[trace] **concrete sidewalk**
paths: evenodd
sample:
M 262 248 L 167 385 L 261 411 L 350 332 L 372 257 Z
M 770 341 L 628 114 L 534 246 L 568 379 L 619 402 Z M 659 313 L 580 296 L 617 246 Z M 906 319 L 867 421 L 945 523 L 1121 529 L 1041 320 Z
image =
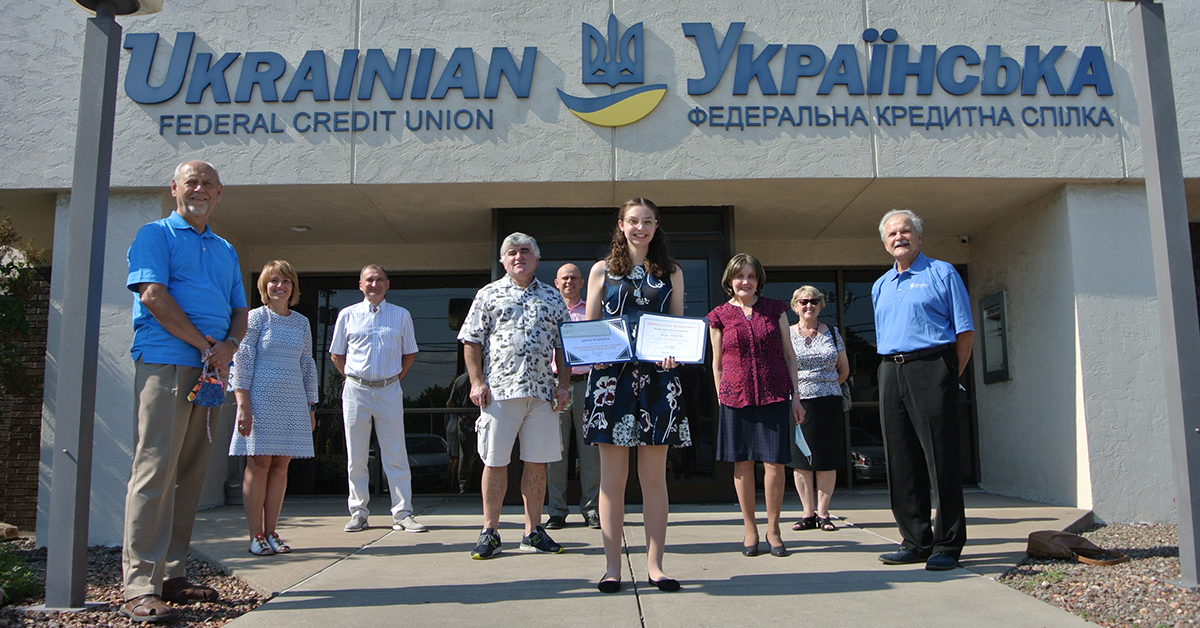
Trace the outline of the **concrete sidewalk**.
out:
M 800 508 L 793 494 L 785 504 L 784 540 L 791 553 L 786 557 L 741 555 L 741 520 L 736 505 L 672 505 L 664 569 L 684 585 L 679 593 L 663 593 L 647 583 L 640 512 L 631 506 L 625 529 L 627 557 L 623 591 L 612 595 L 599 594 L 594 586 L 604 567 L 599 531 L 589 529 L 573 514 L 567 528 L 550 534 L 567 548 L 561 556 L 519 553 L 522 515 L 518 507 L 505 507 L 502 518 L 503 554 L 487 562 L 469 559 L 481 522 L 479 496 L 417 496 L 418 517 L 431 531 L 421 534 L 391 531 L 388 514 L 372 516 L 370 530 L 352 534 L 341 531 L 347 517 L 344 499 L 287 500 L 279 530 L 295 551 L 287 556 L 257 557 L 247 553 L 248 537 L 241 507 L 225 507 L 200 512 L 193 537 L 193 552 L 221 565 L 273 599 L 228 625 L 233 628 L 328 628 L 369 625 L 526 627 L 570 624 L 614 626 L 867 626 L 1089 626 L 1085 621 L 992 580 L 1024 558 L 1025 539 L 1031 530 L 1067 528 L 1088 517 L 1088 512 L 979 493 L 967 494 L 968 542 L 959 570 L 929 573 L 922 565 L 884 566 L 875 556 L 895 549 L 899 539 L 884 492 L 835 494 L 833 514 L 844 518 L 837 532 L 789 530 Z

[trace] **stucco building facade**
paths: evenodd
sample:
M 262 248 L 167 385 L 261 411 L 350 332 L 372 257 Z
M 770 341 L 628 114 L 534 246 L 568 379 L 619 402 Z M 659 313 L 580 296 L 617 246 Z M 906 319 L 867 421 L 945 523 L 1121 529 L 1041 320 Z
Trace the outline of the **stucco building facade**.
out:
M 320 321 L 353 297 L 353 275 L 367 262 L 389 269 L 396 298 L 428 326 L 410 396 L 450 382 L 457 361 L 445 318 L 496 270 L 496 245 L 509 230 L 523 229 L 543 241 L 543 276 L 562 262 L 595 260 L 607 239 L 616 205 L 635 195 L 656 201 L 688 277 L 688 315 L 703 315 L 721 296 L 715 277 L 732 252 L 759 256 L 782 297 L 802 283 L 818 283 L 832 297 L 827 319 L 855 334 L 855 409 L 846 415 L 848 434 L 872 433 L 872 333 L 861 287 L 891 263 L 878 238 L 877 221 L 888 208 L 910 208 L 926 219 L 925 252 L 962 268 L 981 328 L 980 300 L 1004 292 L 1008 378 L 985 384 L 981 333 L 964 384 L 969 481 L 988 491 L 1090 509 L 1106 521 L 1172 521 L 1174 510 L 1158 323 L 1126 5 L 1085 0 L 921 3 L 904 0 L 505 2 L 282 1 L 189 3 L 169 0 L 159 15 L 125 19 L 109 213 L 92 496 L 91 542 L 119 543 L 133 426 L 130 306 L 124 255 L 138 227 L 173 210 L 166 184 L 177 162 L 203 158 L 219 168 L 226 192 L 210 224 L 237 248 L 249 287 L 264 261 L 287 258 L 299 269 L 320 352 Z M 45 389 L 52 401 L 62 325 L 59 280 L 70 192 L 84 15 L 68 3 L 40 5 L 2 0 L 14 34 L 0 43 L 0 204 L 22 232 L 54 247 Z M 1200 5 L 1170 1 L 1166 5 L 1191 222 L 1200 218 Z M 695 451 L 673 461 L 673 490 L 699 498 L 723 474 L 702 441 Z M 44 527 L 56 413 L 49 402 L 43 414 L 40 527 Z M 229 468 L 220 444 L 232 422 L 219 427 L 205 502 L 221 503 Z M 693 391 L 702 420 L 710 389 Z

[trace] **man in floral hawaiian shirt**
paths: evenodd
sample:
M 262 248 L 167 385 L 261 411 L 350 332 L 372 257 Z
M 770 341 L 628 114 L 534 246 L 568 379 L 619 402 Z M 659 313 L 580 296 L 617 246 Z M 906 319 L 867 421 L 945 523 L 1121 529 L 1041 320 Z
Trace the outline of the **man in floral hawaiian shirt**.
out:
M 482 411 L 476 426 L 478 451 L 485 465 L 482 482 L 484 526 L 471 558 L 487 559 L 500 552 L 501 544 L 497 530 L 503 498 L 507 490 L 507 469 L 518 434 L 523 468 L 521 491 L 525 507 L 525 535 L 518 549 L 529 552 L 561 553 L 564 549 L 550 538 L 541 524 L 541 512 L 546 486 L 546 464 L 561 459 L 562 449 L 558 411 L 567 405 L 570 370 L 566 364 L 558 332 L 558 323 L 570 320 L 569 313 L 557 289 L 536 279 L 535 270 L 541 254 L 534 239 L 522 233 L 510 234 L 499 249 L 506 276 L 482 288 L 476 295 L 458 337 L 463 343 L 466 366 L 471 382 L 471 399 Z M 551 359 L 555 362 L 558 375 L 551 370 Z

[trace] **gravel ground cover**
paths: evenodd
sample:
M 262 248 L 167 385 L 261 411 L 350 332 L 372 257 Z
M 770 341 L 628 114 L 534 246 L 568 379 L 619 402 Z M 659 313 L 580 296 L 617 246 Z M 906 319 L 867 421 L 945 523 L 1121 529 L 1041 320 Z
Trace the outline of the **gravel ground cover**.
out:
M 1103 626 L 1200 626 L 1200 593 L 1179 588 L 1165 581 L 1181 577 L 1176 525 L 1162 524 L 1116 524 L 1089 528 L 1081 534 L 1102 548 L 1119 551 L 1129 557 L 1130 561 L 1114 566 L 1104 567 L 1062 560 L 1043 560 L 1027 559 L 999 579 L 1005 584 Z
M 168 625 L 174 627 L 219 627 L 266 602 L 252 587 L 237 578 L 225 574 L 217 567 L 190 557 L 187 566 L 187 577 L 192 582 L 213 587 L 221 593 L 222 602 L 175 606 L 180 618 L 168 624 L 135 623 L 116 612 L 122 602 L 121 549 L 97 546 L 88 548 L 87 585 L 86 599 L 90 602 L 98 601 L 103 603 L 75 613 L 44 613 L 20 610 L 18 606 L 29 606 L 43 603 L 44 599 L 26 599 L 0 608 L 0 628 L 23 626 L 53 628 L 146 626 L 151 625 Z M 10 553 L 23 556 L 43 581 L 46 567 L 46 549 L 35 549 L 32 539 L 9 541 L 17 546 L 8 548 Z

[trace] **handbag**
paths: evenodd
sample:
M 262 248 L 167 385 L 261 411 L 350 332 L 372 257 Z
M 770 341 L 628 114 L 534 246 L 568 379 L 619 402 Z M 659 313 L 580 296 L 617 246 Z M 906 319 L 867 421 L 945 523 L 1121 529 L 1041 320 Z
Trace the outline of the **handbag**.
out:
M 1076 560 L 1083 563 L 1104 566 L 1116 565 L 1127 561 L 1128 557 L 1121 553 L 1100 548 L 1085 538 L 1071 533 L 1052 530 L 1034 531 L 1029 534 L 1026 554 L 1032 558 Z
M 842 404 L 843 412 L 847 412 L 851 409 L 853 401 L 852 399 L 850 386 L 848 380 L 842 382 L 840 385 L 843 403 Z M 837 347 L 837 338 L 841 335 L 837 333 L 837 328 L 833 326 L 834 342 L 834 346 Z
M 198 381 L 188 396 L 188 400 L 196 406 L 210 408 L 222 405 L 225 400 L 225 386 L 215 367 L 211 366 L 206 361 Z

